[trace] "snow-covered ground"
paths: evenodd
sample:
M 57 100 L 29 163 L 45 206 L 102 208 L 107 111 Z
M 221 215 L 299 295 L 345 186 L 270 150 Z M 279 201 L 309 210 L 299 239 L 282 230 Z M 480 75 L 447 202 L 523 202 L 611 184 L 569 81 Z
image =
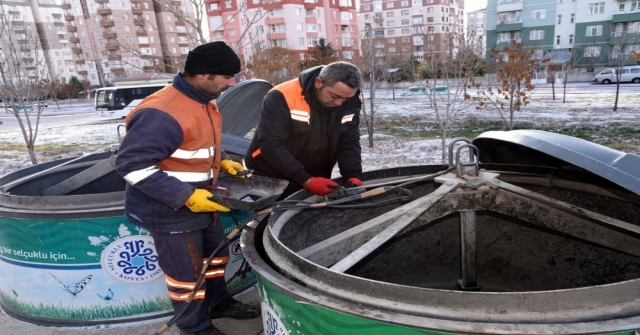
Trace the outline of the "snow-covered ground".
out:
M 593 85 L 589 83 L 570 84 L 567 90 L 567 102 L 562 104 L 562 89 L 556 86 L 556 100 L 552 100 L 550 84 L 540 85 L 532 94 L 531 103 L 515 114 L 515 121 L 528 127 L 554 129 L 589 127 L 599 129 L 615 126 L 640 127 L 640 85 L 622 84 L 618 110 L 613 112 L 615 85 Z M 374 147 L 369 147 L 366 132 L 362 137 L 362 146 L 363 168 L 367 171 L 398 166 L 441 163 L 441 142 L 439 138 L 425 139 L 414 136 L 410 133 L 428 129 L 415 128 L 426 123 L 432 131 L 437 117 L 424 96 L 407 93 L 407 90 L 398 89 L 395 93 L 396 98 L 393 102 L 391 90 L 378 90 L 376 96 L 379 103 L 376 107 L 375 114 L 376 121 L 384 120 L 403 119 L 405 123 L 398 126 L 398 128 L 406 127 L 408 119 L 410 134 L 401 137 L 385 135 L 378 131 L 374 137 Z M 117 122 L 91 125 L 43 128 L 39 130 L 37 144 L 42 149 L 37 152 L 39 163 L 67 157 L 90 153 L 118 143 Z M 20 132 L 0 133 L 0 176 L 30 166 L 30 161 L 24 149 L 24 143 Z M 500 122 L 500 116 L 494 109 L 488 108 L 476 110 L 475 104 L 470 104 L 459 112 L 456 118 L 459 122 Z M 366 98 L 366 112 L 371 112 Z

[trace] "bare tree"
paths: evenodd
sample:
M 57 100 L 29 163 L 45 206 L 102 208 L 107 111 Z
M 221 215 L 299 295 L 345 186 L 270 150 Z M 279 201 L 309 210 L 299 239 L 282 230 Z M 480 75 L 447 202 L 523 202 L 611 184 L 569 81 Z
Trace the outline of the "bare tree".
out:
M 489 66 L 489 72 L 495 73 L 495 77 L 498 81 L 495 88 L 490 85 L 483 87 L 478 86 L 478 95 L 475 99 L 478 103 L 477 108 L 482 108 L 488 105 L 494 107 L 499 113 L 501 118 L 510 130 L 513 130 L 514 113 L 529 103 L 529 99 L 531 92 L 536 88 L 532 83 L 536 67 L 549 61 L 545 60 L 540 61 L 536 59 L 536 48 L 525 49 L 520 42 L 514 40 L 502 50 L 492 49 L 490 55 L 492 62 Z
M 610 56 L 610 63 L 615 70 L 616 82 L 616 90 L 613 111 L 617 111 L 618 106 L 621 76 L 624 70 L 624 66 L 632 64 L 636 61 L 634 52 L 640 49 L 640 29 L 636 28 L 636 26 L 632 26 L 627 23 L 627 30 L 625 31 L 624 23 L 617 23 L 612 30 L 611 37 L 612 50 Z
M 44 106 L 38 102 L 45 99 L 49 90 L 47 81 L 49 74 L 39 37 L 33 24 L 24 21 L 20 15 L 15 15 L 5 11 L 6 6 L 0 6 L 0 99 L 4 104 L 6 111 L 15 117 L 20 127 L 27 149 L 32 164 L 37 164 L 35 153 L 35 146 L 40 118 Z
M 475 50 L 475 38 L 466 38 L 462 33 L 458 33 L 450 26 L 450 31 L 445 34 L 441 34 L 442 40 L 438 41 L 442 47 L 436 52 L 425 53 L 422 68 L 422 75 L 424 80 L 418 82 L 423 88 L 426 95 L 426 104 L 433 112 L 441 134 L 442 161 L 446 160 L 447 151 L 446 141 L 449 132 L 459 113 L 473 105 L 473 101 L 467 91 L 467 87 L 476 73 L 481 71 Z
M 375 114 L 379 103 L 376 99 L 376 92 L 381 84 L 383 61 L 385 55 L 383 50 L 384 42 L 378 42 L 374 37 L 374 31 L 370 24 L 367 23 L 363 38 L 367 40 L 366 51 L 361 59 L 355 61 L 359 67 L 369 78 L 369 105 L 368 114 L 366 103 L 363 103 L 362 110 L 367 131 L 369 147 L 374 147 L 374 134 Z M 364 102 L 364 92 L 362 92 L 362 97 Z

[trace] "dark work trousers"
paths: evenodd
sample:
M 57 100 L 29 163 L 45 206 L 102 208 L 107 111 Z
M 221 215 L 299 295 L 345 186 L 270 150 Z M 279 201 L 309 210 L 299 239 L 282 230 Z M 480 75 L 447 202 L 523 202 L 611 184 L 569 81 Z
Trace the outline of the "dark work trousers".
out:
M 220 243 L 225 239 L 223 228 L 216 214 L 213 223 L 203 229 L 184 233 L 174 233 L 152 232 L 155 243 L 155 247 L 159 257 L 159 265 L 167 277 L 167 286 L 175 314 L 183 307 L 185 298 L 192 290 L 206 260 Z M 224 269 L 228 260 L 228 247 L 224 246 L 214 258 L 214 262 L 208 267 L 206 280 L 198 290 L 198 293 L 181 316 L 176 321 L 177 327 L 189 333 L 199 331 L 212 325 L 209 311 L 211 306 L 215 306 L 231 296 L 227 290 L 224 277 Z

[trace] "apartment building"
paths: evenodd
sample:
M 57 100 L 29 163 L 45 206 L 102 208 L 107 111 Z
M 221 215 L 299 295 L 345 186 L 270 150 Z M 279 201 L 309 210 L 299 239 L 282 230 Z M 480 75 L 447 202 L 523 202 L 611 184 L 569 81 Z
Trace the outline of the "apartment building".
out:
M 114 80 L 146 72 L 160 72 L 175 73 L 182 68 L 188 51 L 195 46 L 195 30 L 186 22 L 194 18 L 192 5 L 189 1 L 169 0 L 65 0 L 39 0 L 35 1 L 21 0 L 3 1 L 0 5 L 9 29 L 20 45 L 19 50 L 24 55 L 43 55 L 43 66 L 26 66 L 24 70 L 29 73 L 29 78 L 36 79 L 36 67 L 40 78 L 57 79 L 67 83 L 72 75 L 96 88 L 112 84 Z M 29 36 L 34 36 L 40 43 L 30 43 Z M 3 56 L 10 50 L 4 47 Z
M 424 54 L 443 51 L 448 32 L 464 33 L 464 0 L 362 0 L 360 4 L 359 21 L 360 30 L 365 32 L 361 42 L 363 47 L 368 46 L 370 39 L 375 54 L 386 58 L 412 56 L 416 59 L 424 59 Z
M 483 9 L 478 10 L 467 13 L 467 33 L 470 39 L 474 45 L 476 53 L 480 56 L 484 56 L 486 53 L 486 39 L 487 9 L 483 7 Z
M 221 40 L 233 46 L 245 64 L 250 62 L 255 50 L 273 47 L 281 47 L 296 51 L 300 62 L 306 61 L 320 38 L 332 44 L 338 58 L 345 60 L 354 60 L 359 51 L 357 19 L 355 0 L 212 0 L 207 0 L 206 9 L 212 41 Z
M 181 61 L 195 44 L 189 36 L 193 35 L 193 28 L 185 23 L 184 17 L 193 19 L 193 11 L 190 2 L 170 0 L 160 2 L 149 0 L 68 0 L 61 6 L 64 11 L 71 50 L 80 77 L 94 86 L 104 86 L 112 83 L 115 79 L 145 72 L 165 72 L 176 73 L 182 66 Z
M 578 66 L 584 66 L 590 70 L 615 64 L 619 58 L 635 50 L 640 52 L 640 0 L 559 0 L 544 2 L 533 0 L 488 0 L 487 17 L 487 51 L 493 47 L 500 48 L 514 40 L 522 42 L 523 46 L 535 48 L 535 57 L 542 59 L 545 54 L 559 50 L 571 52 Z

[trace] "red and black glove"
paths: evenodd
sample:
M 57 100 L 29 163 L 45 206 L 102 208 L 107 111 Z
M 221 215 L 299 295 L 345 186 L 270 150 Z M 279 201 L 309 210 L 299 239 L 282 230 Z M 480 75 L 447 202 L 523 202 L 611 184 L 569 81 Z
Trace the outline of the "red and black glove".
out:
M 309 184 L 305 186 L 306 189 L 312 192 L 317 195 L 323 196 L 330 193 L 334 192 L 338 188 L 338 184 L 331 180 L 325 178 L 319 177 L 311 177 Z
M 344 184 L 344 185 L 346 188 L 357 187 L 363 186 L 363 184 L 361 180 L 357 178 L 353 177 L 348 179 L 347 180 Z

